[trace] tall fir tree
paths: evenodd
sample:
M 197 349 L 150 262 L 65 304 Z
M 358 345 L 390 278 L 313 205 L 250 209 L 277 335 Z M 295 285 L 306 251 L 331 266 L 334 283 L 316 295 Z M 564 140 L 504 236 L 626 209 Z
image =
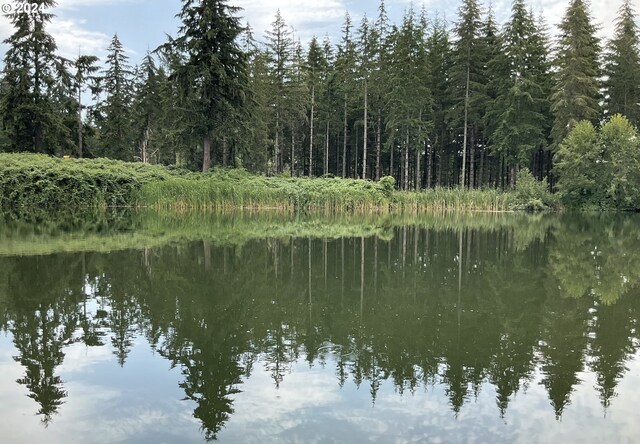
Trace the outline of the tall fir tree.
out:
M 99 69 L 97 65 L 96 65 L 99 59 L 95 56 L 91 55 L 79 55 L 74 62 L 75 73 L 74 80 L 74 85 L 77 92 L 77 101 L 78 105 L 77 110 L 77 123 L 78 139 L 77 154 L 81 159 L 83 156 L 83 147 L 84 143 L 83 136 L 83 112 L 82 95 L 85 90 L 87 81 L 94 83 L 95 79 L 92 77 Z
M 340 90 L 342 97 L 342 152 L 340 157 L 341 161 L 341 173 L 342 177 L 347 177 L 348 173 L 347 166 L 347 150 L 349 138 L 349 121 L 357 86 L 355 84 L 356 52 L 355 40 L 353 34 L 353 27 L 350 15 L 346 12 L 344 22 L 342 28 L 342 35 L 340 44 L 338 46 L 338 53 L 336 61 L 336 73 Z
M 306 67 L 306 77 L 307 87 L 310 93 L 309 110 L 309 157 L 308 176 L 311 177 L 314 175 L 314 158 L 315 132 L 314 134 L 317 109 L 317 99 L 319 95 L 319 90 L 323 80 L 322 76 L 325 71 L 326 60 L 324 58 L 324 53 L 315 35 L 310 42 L 307 54 Z
M 207 172 L 211 166 L 211 145 L 214 140 L 220 143 L 224 142 L 225 136 L 223 128 L 228 125 L 228 120 L 233 119 L 243 112 L 248 81 L 247 55 L 240 47 L 239 38 L 244 29 L 238 16 L 240 8 L 229 5 L 226 0 L 183 0 L 181 12 L 177 15 L 182 21 L 178 37 L 171 42 L 180 51 L 186 55 L 186 63 L 178 69 L 177 76 L 182 79 L 181 85 L 189 85 L 192 99 L 192 122 L 194 131 L 201 138 L 203 150 L 202 161 L 202 171 Z
M 7 146 L 3 148 L 12 151 L 26 151 L 55 153 L 59 141 L 55 135 L 66 131 L 60 114 L 56 108 L 53 100 L 56 81 L 60 79 L 61 62 L 56 53 L 57 47 L 54 39 L 47 31 L 47 26 L 54 17 L 50 10 L 56 6 L 55 0 L 34 0 L 33 4 L 37 5 L 37 12 L 14 12 L 7 15 L 16 32 L 2 42 L 8 47 L 3 60 L 3 67 L 0 104 L 0 114 L 2 114 L 3 131 Z
M 495 148 L 504 156 L 510 171 L 509 176 L 511 187 L 515 186 L 515 180 L 518 167 L 529 165 L 533 155 L 539 148 L 546 145 L 547 138 L 545 132 L 545 113 L 549 106 L 544 86 L 538 83 L 542 78 L 538 75 L 541 65 L 545 63 L 545 54 L 540 52 L 540 48 L 532 47 L 541 40 L 537 35 L 535 18 L 527 11 L 524 0 L 514 0 L 512 8 L 512 15 L 504 29 L 502 39 L 503 45 L 496 63 L 501 65 L 500 70 L 505 76 L 500 83 L 497 97 L 493 104 L 497 109 L 495 113 L 497 124 L 493 137 Z
M 137 157 L 144 163 L 150 163 L 153 153 L 153 145 L 160 122 L 160 118 L 162 110 L 161 103 L 160 83 L 161 81 L 156 64 L 151 54 L 147 53 L 138 69 L 137 68 L 135 95 L 133 102 L 133 120 L 135 129 L 134 134 L 135 141 L 138 148 Z
M 98 154 L 121 160 L 134 161 L 134 144 L 132 130 L 132 108 L 134 87 L 133 78 L 133 70 L 129 63 L 129 59 L 116 33 L 111 40 L 106 59 L 106 68 L 100 77 L 98 90 L 99 98 L 95 111 L 95 119 L 100 135 L 100 145 Z
M 290 32 L 278 8 L 274 21 L 271 25 L 271 29 L 267 31 L 265 49 L 268 64 L 270 81 L 270 100 L 273 105 L 273 122 L 270 126 L 270 131 L 273 142 L 273 169 L 276 174 L 282 171 L 284 152 L 284 133 L 285 123 L 287 119 L 286 102 L 288 94 L 287 90 L 292 74 L 291 67 L 294 49 L 294 43 Z
M 600 49 L 599 40 L 596 35 L 597 28 L 592 22 L 585 0 L 571 0 L 559 27 L 560 32 L 555 63 L 557 70 L 552 97 L 552 109 L 555 118 L 552 133 L 554 145 L 558 146 L 576 123 L 582 120 L 587 120 L 595 124 L 600 117 L 601 112 L 599 103 L 600 97 L 600 87 L 599 83 L 600 69 Z
M 480 7 L 477 0 L 464 0 L 458 11 L 459 17 L 454 29 L 457 39 L 454 46 L 454 64 L 452 70 L 451 87 L 455 102 L 452 111 L 452 120 L 458 130 L 456 138 L 461 147 L 462 160 L 460 170 L 460 186 L 466 186 L 468 177 L 466 173 L 470 131 L 480 122 L 481 114 L 478 107 L 482 104 L 483 93 L 482 76 L 481 26 L 482 26 Z
M 445 163 L 446 151 L 449 144 L 450 125 L 448 112 L 452 103 L 451 90 L 448 88 L 451 68 L 451 45 L 446 24 L 443 19 L 436 19 L 433 23 L 426 42 L 427 56 L 427 84 L 432 94 L 433 101 L 431 118 L 433 122 L 433 130 L 429 139 L 426 160 L 426 186 L 429 187 L 434 184 L 438 186 L 442 184 L 442 170 Z M 437 160 L 437 169 L 434 175 L 433 166 Z
M 608 45 L 605 57 L 606 61 L 605 68 L 606 79 L 605 84 L 605 106 L 607 115 L 612 116 L 618 113 L 625 115 L 635 126 L 640 126 L 640 45 L 639 30 L 636 20 L 636 16 L 629 0 L 624 0 L 617 17 L 615 35 Z

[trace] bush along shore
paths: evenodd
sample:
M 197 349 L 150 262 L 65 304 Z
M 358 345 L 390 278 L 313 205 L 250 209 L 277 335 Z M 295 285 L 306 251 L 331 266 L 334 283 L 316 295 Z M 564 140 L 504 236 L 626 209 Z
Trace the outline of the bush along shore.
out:
M 421 191 L 396 191 L 393 177 L 384 177 L 378 182 L 357 179 L 270 177 L 252 175 L 242 170 L 217 170 L 211 173 L 196 173 L 154 165 L 99 159 L 65 159 L 33 154 L 0 154 L 0 210 L 16 212 L 81 210 L 114 207 L 146 207 L 177 210 L 198 209 L 220 210 L 245 208 L 258 209 L 277 209 L 285 211 L 360 212 L 427 211 L 445 211 L 449 210 L 478 211 L 540 210 L 554 208 L 556 203 L 552 195 L 547 192 L 545 183 L 536 181 L 527 170 L 522 170 L 519 179 L 520 186 L 514 191 L 433 188 Z

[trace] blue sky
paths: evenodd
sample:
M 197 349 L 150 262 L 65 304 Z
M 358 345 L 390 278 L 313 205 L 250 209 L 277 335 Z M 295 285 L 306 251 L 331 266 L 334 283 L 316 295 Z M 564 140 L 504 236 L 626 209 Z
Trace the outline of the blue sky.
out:
M 53 12 L 56 16 L 49 29 L 56 39 L 61 55 L 72 57 L 78 54 L 79 50 L 86 54 L 96 54 L 102 58 L 113 34 L 117 33 L 128 51 L 133 63 L 137 63 L 148 48 L 153 49 L 165 41 L 165 34 L 175 35 L 180 22 L 175 16 L 181 6 L 181 0 L 58 0 L 58 5 Z M 359 23 L 365 13 L 371 18 L 377 16 L 378 0 L 231 0 L 231 4 L 243 7 L 242 14 L 254 29 L 254 35 L 260 39 L 273 20 L 276 10 L 280 9 L 285 21 L 304 42 L 313 35 L 322 36 L 329 34 L 334 42 L 338 39 L 345 12 L 349 11 L 355 24 Z M 596 22 L 601 25 L 600 35 L 611 36 L 613 20 L 622 0 L 591 0 L 591 12 Z M 559 23 L 569 0 L 527 0 L 534 13 L 543 13 L 551 26 Z M 455 20 L 460 0 L 426 0 L 424 4 L 430 16 L 434 17 L 437 13 L 450 21 Z M 388 12 L 393 21 L 398 22 L 411 3 L 404 0 L 386 0 Z M 500 22 L 508 18 L 511 0 L 493 0 L 493 7 Z M 11 26 L 3 16 L 0 20 L 0 38 L 4 39 L 11 34 Z M 423 2 L 417 1 L 412 3 L 417 10 L 422 7 Z M 640 10 L 640 0 L 632 0 L 637 10 Z M 16 0 L 0 0 L 1 4 Z M 484 0 L 483 5 L 488 6 L 490 0 Z

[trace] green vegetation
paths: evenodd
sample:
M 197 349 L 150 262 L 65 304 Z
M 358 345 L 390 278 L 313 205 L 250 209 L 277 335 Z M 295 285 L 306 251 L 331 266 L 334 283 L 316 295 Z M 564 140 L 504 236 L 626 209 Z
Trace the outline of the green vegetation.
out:
M 493 189 L 485 190 L 473 190 L 434 188 L 418 192 L 401 192 L 395 190 L 393 177 L 383 177 L 379 182 L 337 178 L 301 178 L 256 176 L 239 169 L 221 169 L 206 174 L 185 172 L 152 165 L 109 160 L 61 159 L 41 155 L 21 154 L 0 154 L 0 209 L 17 213 L 66 211 L 114 207 L 148 207 L 177 210 L 196 209 L 225 210 L 240 209 L 278 209 L 288 211 L 351 212 L 430 211 L 460 210 L 471 211 L 507 211 L 514 205 L 514 194 Z
M 561 145 L 556 156 L 556 169 L 559 177 L 557 185 L 559 197 L 567 207 L 581 209 L 606 210 L 636 210 L 640 208 L 640 139 L 637 131 L 626 118 L 620 115 L 615 115 L 605 123 L 599 131 L 588 121 L 579 122 Z
M 21 154 L 0 154 L 0 210 L 17 210 L 52 211 L 64 209 L 73 209 L 128 206 L 132 205 L 142 184 L 155 180 L 161 180 L 169 176 L 168 170 L 164 167 L 102 159 L 95 160 L 75 159 L 60 159 L 43 155 Z
M 528 168 L 535 179 L 555 189 L 555 155 L 573 127 L 584 119 L 594 124 L 620 112 L 636 127 L 640 122 L 640 53 L 636 13 L 628 0 L 622 0 L 614 35 L 601 43 L 586 0 L 569 0 L 557 38 L 547 35 L 545 23 L 534 15 L 525 0 L 515 0 L 509 11 L 495 11 L 481 0 L 461 0 L 456 17 L 447 25 L 433 10 L 408 8 L 399 22 L 391 23 L 383 0 L 373 21 L 365 17 L 356 25 L 347 12 L 339 39 L 311 37 L 306 43 L 296 38 L 279 10 L 269 29 L 254 30 L 239 21 L 243 13 L 228 0 L 184 1 L 177 11 L 181 24 L 175 36 L 137 60 L 128 60 L 125 43 L 114 36 L 102 61 L 91 55 L 79 55 L 75 61 L 62 58 L 47 28 L 56 11 L 53 0 L 34 0 L 46 14 L 8 14 L 14 33 L 4 42 L 7 47 L 0 79 L 0 151 L 28 151 L 59 156 L 72 155 L 171 165 L 198 172 L 233 167 L 266 176 L 318 177 L 331 175 L 345 179 L 376 179 L 389 175 L 402 191 L 434 190 L 424 194 L 380 195 L 378 184 L 353 181 L 304 181 L 235 177 L 226 185 L 218 171 L 195 182 L 171 174 L 167 181 L 135 184 L 116 193 L 109 204 L 120 205 L 137 188 L 157 206 L 219 207 L 260 205 L 301 208 L 370 210 L 390 206 L 425 208 L 506 209 L 513 203 L 503 193 L 469 195 L 444 190 L 456 188 L 514 190 L 520 169 Z M 88 207 L 110 198 L 85 190 Z M 533 209 L 551 206 L 547 203 L 517 202 L 516 206 Z M 41 200 L 47 205 L 57 206 L 49 197 L 55 192 L 47 189 Z M 254 40 L 254 35 L 265 35 L 263 41 Z M 495 17 L 509 17 L 499 24 Z M 81 103 L 88 90 L 93 94 Z

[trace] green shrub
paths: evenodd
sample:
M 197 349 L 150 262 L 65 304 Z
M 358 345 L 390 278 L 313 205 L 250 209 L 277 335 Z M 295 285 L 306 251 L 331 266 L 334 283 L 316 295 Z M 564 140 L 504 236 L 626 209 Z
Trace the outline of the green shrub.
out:
M 548 190 L 548 186 L 546 178 L 539 182 L 531 173 L 528 168 L 523 168 L 518 171 L 516 182 L 516 187 L 513 206 L 512 204 L 513 209 L 531 211 L 541 211 L 553 209 L 557 206 L 557 199 Z

